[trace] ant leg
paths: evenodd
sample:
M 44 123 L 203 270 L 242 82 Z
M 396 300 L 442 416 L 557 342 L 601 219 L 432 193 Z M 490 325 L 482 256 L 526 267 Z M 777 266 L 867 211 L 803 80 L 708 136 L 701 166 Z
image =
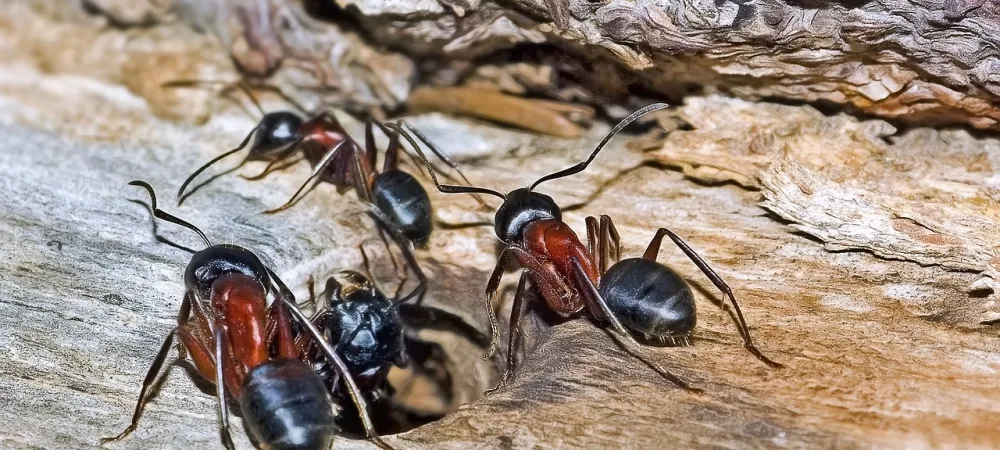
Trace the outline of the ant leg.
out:
M 686 390 L 697 393 L 704 392 L 700 389 L 694 388 L 682 379 L 671 373 L 649 358 L 643 346 L 635 341 L 611 310 L 594 285 L 586 275 L 585 271 L 578 261 L 574 259 L 572 263 L 575 278 L 580 289 L 581 296 L 595 316 L 600 316 L 594 313 L 599 311 L 610 324 L 610 328 L 604 328 L 612 338 L 629 353 L 650 367 L 667 380 Z
M 393 267 L 393 271 L 397 278 L 407 278 L 408 275 L 404 269 L 401 273 L 399 264 L 395 256 L 391 250 L 391 247 L 386 236 L 386 231 L 381 228 L 383 227 L 377 227 L 380 240 L 385 248 Z M 363 243 L 358 245 L 359 247 L 364 244 Z M 368 277 L 373 279 L 370 274 Z
M 311 306 L 314 304 L 316 296 L 315 289 L 315 280 L 312 274 L 310 274 L 307 280 L 307 287 L 309 294 L 309 298 L 305 301 L 299 303 L 300 306 Z
M 390 245 L 386 236 L 386 232 L 381 228 L 378 229 L 380 239 L 385 247 L 390 258 L 390 260 L 393 266 L 393 270 L 396 275 L 401 278 L 407 276 L 404 268 L 402 272 L 400 272 L 400 268 L 397 260 L 390 248 Z
M 133 413 L 132 420 L 129 426 L 116 436 L 101 438 L 100 444 L 119 441 L 127 436 L 136 429 L 147 399 L 147 393 L 153 385 L 171 347 L 174 337 L 189 320 L 192 304 L 190 291 L 184 297 L 178 313 L 177 320 L 178 326 L 171 330 L 162 344 L 148 370 L 141 387 L 136 406 Z M 185 354 L 183 345 L 179 348 L 180 352 L 179 358 L 183 358 Z
M 333 364 L 341 375 L 350 396 L 357 409 L 368 439 L 380 448 L 391 450 L 393 449 L 380 439 L 368 414 L 367 404 L 360 389 L 355 382 L 343 360 L 322 336 L 320 332 L 298 307 L 295 303 L 292 293 L 270 268 L 266 268 L 278 288 L 279 295 L 277 300 L 285 303 L 294 317 L 303 325 L 313 340 L 320 348 L 329 362 Z
M 184 192 L 189 184 L 200 174 L 209 167 L 220 160 L 233 154 L 240 151 L 247 146 L 252 136 L 256 133 L 257 129 L 255 127 L 245 138 L 238 147 L 225 152 L 215 157 L 197 169 L 185 179 L 178 191 L 177 195 L 178 201 L 178 206 L 184 201 Z
M 407 295 L 395 301 L 396 304 L 403 303 L 415 298 L 415 304 L 420 305 L 426 292 L 428 279 L 416 260 L 410 248 L 409 243 L 395 228 L 391 226 L 388 217 L 373 204 L 367 203 L 370 215 L 381 228 L 385 229 L 390 236 L 399 248 L 407 265 L 414 274 L 418 281 L 418 285 Z
M 587 231 L 587 247 L 592 259 L 596 261 L 598 257 L 595 246 L 598 240 L 597 233 L 598 226 L 596 217 L 588 216 L 585 220 Z
M 516 351 L 520 343 L 521 332 L 519 324 L 522 316 L 524 297 L 526 289 L 526 285 L 529 275 L 529 271 L 524 269 L 520 277 L 512 307 L 508 329 L 509 334 L 506 366 L 500 382 L 494 387 L 485 391 L 483 395 L 489 395 L 508 385 L 513 375 L 516 358 Z
M 288 154 L 277 156 L 276 159 L 268 163 L 264 170 L 258 174 L 252 176 L 240 175 L 240 177 L 246 180 L 253 181 L 259 180 L 264 178 L 271 173 L 275 171 L 279 171 L 293 166 L 303 160 L 305 157 L 298 157 L 290 161 L 283 161 Z
M 608 265 L 608 260 L 610 249 L 610 236 L 608 223 L 605 216 L 602 215 L 600 220 L 598 236 L 598 258 L 594 261 L 598 266 L 599 273 L 603 274 L 607 271 Z
M 419 145 L 409 132 L 397 125 L 391 124 L 386 124 L 386 126 L 399 132 L 408 142 L 417 153 L 421 161 L 430 175 L 437 189 L 443 193 L 465 193 L 476 194 L 478 193 L 492 195 L 506 200 L 506 195 L 494 190 L 482 187 L 471 186 L 445 185 L 441 184 L 437 177 L 436 172 Z
M 263 117 L 265 113 L 261 105 L 247 83 L 245 79 L 241 79 L 236 81 L 210 80 L 175 80 L 166 82 L 160 85 L 165 88 L 178 87 L 190 87 L 220 85 L 224 86 L 220 90 L 220 95 L 224 95 L 228 97 L 228 93 L 233 89 L 238 89 L 245 93 Z
M 674 233 L 666 228 L 660 228 L 652 239 L 643 256 L 644 259 L 655 261 L 658 255 L 658 251 L 661 244 L 663 235 L 667 235 L 706 276 L 729 300 L 735 310 L 738 320 L 738 329 L 744 341 L 744 347 L 759 360 L 772 367 L 783 367 L 782 365 L 768 358 L 753 344 L 750 333 L 738 303 L 730 287 L 690 246 Z
M 285 210 L 294 204 L 300 193 L 309 185 L 311 181 L 317 178 L 333 160 L 341 146 L 348 142 L 346 139 L 337 144 L 328 151 L 314 169 L 312 173 L 292 196 L 285 204 L 277 208 L 265 211 L 264 214 L 273 214 Z M 295 148 L 298 144 L 294 144 L 289 147 Z
M 370 261 L 364 248 L 363 243 L 358 245 L 358 248 L 362 257 L 365 273 L 368 279 L 374 282 L 374 277 L 372 273 Z
M 135 407 L 130 425 L 117 435 L 112 437 L 105 437 L 100 439 L 100 443 L 104 444 L 118 441 L 126 437 L 136 429 L 140 418 L 144 409 L 146 399 L 149 388 L 153 385 L 171 347 L 177 328 L 173 328 L 169 333 L 165 339 L 152 363 L 148 369 L 142 384 L 137 402 Z
M 396 303 L 399 301 L 402 290 L 405 284 L 409 280 L 409 275 L 406 271 L 402 275 L 400 280 L 393 294 L 393 302 Z
M 486 290 L 486 309 L 491 330 L 490 339 L 490 344 L 486 354 L 481 358 L 485 361 L 492 357 L 497 350 L 499 342 L 499 323 L 493 305 L 493 301 L 496 296 L 505 269 L 507 264 L 508 252 L 506 247 L 499 256 L 497 262 L 488 282 Z
M 400 128 L 404 126 L 426 145 L 440 160 L 457 172 L 462 179 L 467 185 L 471 185 L 471 183 L 461 171 L 457 163 L 449 157 L 441 150 L 425 135 L 420 131 L 401 119 L 398 124 Z
M 373 274 L 370 259 L 364 249 L 364 242 L 359 244 L 358 248 L 361 254 L 365 270 L 365 274 L 369 281 L 380 291 L 382 289 L 378 287 L 378 282 Z M 404 273 L 396 288 L 392 298 L 396 301 L 399 299 L 400 292 L 408 279 L 408 274 Z M 388 251 L 388 243 L 385 244 Z M 393 263 L 395 263 L 395 259 L 392 257 Z M 391 255 L 391 251 L 389 251 L 390 257 Z
M 621 238 L 611 217 L 607 215 L 601 215 L 601 224 L 604 231 L 601 233 L 606 233 L 607 237 L 614 246 L 614 261 L 617 262 L 621 260 L 621 247 L 620 242 Z
M 277 352 L 278 356 L 282 358 L 295 359 L 298 354 L 295 344 L 291 324 L 290 317 L 286 306 L 281 302 L 274 302 L 268 312 L 268 322 L 273 322 L 276 327 L 274 337 L 276 341 Z
M 439 308 L 428 306 L 417 306 L 409 304 L 400 304 L 398 308 L 399 313 L 409 327 L 427 329 L 450 331 L 466 337 L 476 345 L 482 347 L 488 346 L 491 340 L 476 328 L 457 315 Z
M 392 170 L 397 168 L 398 147 L 400 146 L 398 139 L 398 132 L 393 133 L 389 133 L 379 124 L 381 130 L 390 138 L 390 142 L 385 154 L 382 172 Z M 376 144 L 374 134 L 374 124 L 379 122 L 372 120 L 367 120 L 365 130 L 365 149 L 368 165 L 373 168 L 376 166 Z
M 220 433 L 224 446 L 229 450 L 235 450 L 230 433 L 229 416 L 226 399 L 226 394 L 223 371 L 223 351 L 225 344 L 221 328 L 217 328 L 214 334 L 215 338 L 215 358 L 216 362 L 215 375 L 217 402 L 220 427 Z

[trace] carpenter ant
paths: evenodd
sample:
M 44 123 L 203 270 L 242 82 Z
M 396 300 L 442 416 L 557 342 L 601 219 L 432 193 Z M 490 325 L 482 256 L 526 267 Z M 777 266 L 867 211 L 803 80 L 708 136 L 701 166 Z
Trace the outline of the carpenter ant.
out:
M 368 276 L 354 271 L 343 271 L 327 280 L 324 292 L 325 300 L 311 320 L 343 359 L 352 375 L 374 406 L 376 424 L 384 423 L 388 428 L 396 424 L 385 417 L 388 408 L 379 408 L 392 400 L 393 392 L 387 381 L 388 370 L 393 366 L 404 368 L 418 364 L 424 367 L 414 367 L 418 372 L 429 373 L 450 393 L 451 380 L 447 372 L 433 367 L 433 361 L 443 361 L 446 354 L 439 344 L 422 340 L 417 335 L 415 327 L 449 330 L 466 337 L 475 344 L 486 348 L 490 339 L 456 315 L 434 307 L 405 303 L 397 291 L 393 298 L 388 298 L 375 284 L 364 248 L 360 247 Z M 308 354 L 317 358 L 314 367 L 332 386 L 339 375 L 321 355 L 312 350 Z M 417 353 L 424 357 L 413 357 Z
M 626 259 L 608 267 L 607 263 L 611 244 L 615 247 L 616 262 L 620 255 L 619 236 L 610 217 L 587 218 L 587 247 L 583 245 L 569 226 L 563 222 L 560 208 L 551 197 L 533 190 L 543 182 L 569 176 L 583 171 L 614 136 L 631 123 L 646 114 L 666 108 L 667 104 L 657 103 L 636 111 L 617 124 L 592 152 L 586 161 L 542 177 L 526 188 L 515 189 L 507 194 L 483 187 L 443 185 L 431 174 L 438 189 L 445 193 L 475 193 L 493 195 L 504 201 L 495 214 L 495 233 L 506 244 L 486 288 L 487 306 L 493 335 L 488 357 L 496 350 L 498 335 L 498 323 L 491 305 L 500 283 L 509 253 L 513 254 L 523 268 L 511 312 L 507 364 L 501 383 L 488 393 L 505 386 L 513 375 L 514 353 L 519 337 L 517 327 L 522 311 L 527 281 L 531 280 L 550 309 L 566 319 L 584 311 L 598 321 L 610 323 L 609 334 L 624 347 L 671 382 L 687 390 L 700 391 L 641 355 L 645 352 L 629 331 L 645 338 L 685 345 L 690 343 L 690 334 L 696 322 L 693 296 L 687 283 L 672 269 L 655 261 L 663 234 L 667 235 L 729 299 L 739 320 L 737 324 L 747 350 L 761 361 L 772 367 L 782 366 L 763 355 L 753 343 L 742 313 L 731 289 L 690 246 L 666 228 L 660 228 L 641 259 Z M 389 126 L 400 132 L 417 151 L 428 170 L 432 170 L 412 134 L 429 147 L 435 146 L 423 134 L 403 122 Z
M 240 145 L 215 157 L 197 169 L 185 179 L 177 193 L 178 204 L 183 203 L 185 190 L 202 172 L 215 163 L 250 146 L 248 154 L 238 167 L 250 161 L 268 161 L 268 166 L 258 175 L 244 178 L 254 180 L 262 178 L 269 174 L 276 165 L 286 161 L 300 149 L 308 156 L 316 156 L 315 147 L 319 147 L 322 153 L 329 149 L 337 150 L 349 140 L 349 136 L 337 119 L 329 112 L 321 112 L 308 119 L 304 117 L 309 115 L 303 107 L 275 86 L 265 84 L 252 86 L 275 92 L 285 101 L 292 105 L 298 112 L 285 110 L 266 113 L 251 91 L 251 86 L 243 81 L 224 85 L 223 93 L 236 87 L 246 94 L 261 114 L 261 118 L 257 125 L 244 139 Z M 219 84 L 213 81 L 187 80 L 178 80 L 163 84 L 167 87 L 187 87 L 205 84 Z M 314 146 L 305 144 L 313 142 Z
M 400 142 L 398 134 L 389 132 L 382 124 L 372 120 L 366 121 L 365 146 L 363 151 L 331 112 L 323 112 L 307 120 L 293 112 L 283 111 L 265 114 L 246 83 L 241 82 L 235 85 L 246 93 L 264 116 L 259 124 L 238 147 L 214 158 L 191 174 L 183 183 L 178 192 L 178 198 L 182 199 L 185 188 L 205 169 L 219 160 L 246 147 L 252 135 L 257 136 L 245 161 L 267 160 L 271 162 L 260 175 L 247 179 L 258 179 L 269 173 L 272 167 L 301 149 L 305 157 L 314 167 L 313 172 L 285 204 L 264 212 L 269 214 L 282 211 L 294 205 L 311 181 L 317 178 L 335 185 L 340 192 L 355 187 L 361 199 L 371 206 L 369 212 L 381 230 L 387 230 L 399 246 L 408 265 L 418 278 L 419 286 L 405 299 L 416 298 L 419 304 L 426 290 L 427 279 L 417 263 L 407 243 L 422 248 L 426 246 L 432 231 L 432 211 L 429 197 L 420 183 L 411 175 L 399 169 Z M 377 150 L 372 125 L 377 124 L 390 138 L 381 173 L 376 171 Z M 436 156 L 455 170 L 469 184 L 455 162 L 446 155 L 433 149 Z M 262 87 L 277 93 L 301 112 L 306 111 L 275 86 L 262 85 Z M 195 81 L 175 81 L 170 86 L 189 86 L 200 82 Z
M 349 373 L 346 364 L 325 341 L 317 329 L 299 309 L 290 291 L 271 269 L 265 266 L 255 254 L 245 248 L 225 244 L 213 245 L 202 231 L 190 223 L 158 209 L 153 188 L 144 181 L 131 181 L 130 185 L 143 187 L 150 194 L 153 217 L 191 229 L 203 239 L 207 248 L 194 254 L 185 271 L 186 292 L 177 319 L 177 326 L 169 333 L 146 374 L 130 425 L 117 436 L 101 439 L 102 443 L 121 440 L 135 430 L 144 407 L 148 390 L 154 383 L 175 337 L 181 340 L 181 357 L 189 354 L 196 370 L 202 377 L 215 384 L 221 435 L 225 448 L 232 449 L 226 400 L 227 391 L 239 404 L 246 428 L 255 442 L 263 448 L 325 449 L 330 447 L 337 432 L 334 413 L 335 406 L 322 379 L 301 359 L 296 347 L 291 313 L 321 350 L 324 357 L 341 374 Z M 360 415 L 369 439 L 382 448 L 391 448 L 379 438 L 368 417 L 366 401 L 351 376 L 343 376 L 348 392 Z M 275 299 L 269 308 L 265 306 L 268 293 L 274 293 Z

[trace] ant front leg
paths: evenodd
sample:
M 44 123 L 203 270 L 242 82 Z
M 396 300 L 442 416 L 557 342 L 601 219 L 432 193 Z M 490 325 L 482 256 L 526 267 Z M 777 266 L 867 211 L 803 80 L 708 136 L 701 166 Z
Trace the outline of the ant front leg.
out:
M 226 396 L 224 369 L 224 363 L 228 358 L 223 358 L 228 355 L 227 340 L 224 336 L 221 324 L 216 324 L 215 339 L 215 375 L 217 402 L 221 438 L 227 450 L 236 450 L 231 438 L 230 432 L 229 417 Z
M 477 346 L 484 347 L 490 344 L 490 339 L 473 326 L 457 315 L 439 308 L 423 305 L 419 306 L 408 304 L 398 304 L 398 312 L 408 327 L 449 331 L 468 339 Z
M 521 334 L 520 325 L 524 303 L 524 296 L 526 292 L 527 282 L 530 276 L 529 270 L 524 269 L 520 277 L 512 306 L 508 329 L 509 336 L 506 362 L 506 366 L 500 382 L 494 387 L 484 392 L 484 395 L 489 395 L 508 385 L 512 377 L 516 362 L 516 350 L 520 346 Z
M 486 310 L 491 330 L 489 347 L 486 354 L 481 358 L 485 361 L 492 357 L 498 348 L 499 332 L 499 323 L 493 305 L 493 301 L 496 296 L 507 263 L 508 251 L 509 248 L 504 248 L 498 258 L 497 262 L 488 282 L 486 289 Z
M 100 443 L 104 444 L 118 441 L 126 437 L 134 431 L 137 427 L 143 411 L 149 390 L 154 384 L 165 361 L 173 342 L 175 336 L 178 332 L 180 328 L 186 324 L 190 315 L 191 305 L 191 294 L 189 293 L 184 296 L 177 319 L 178 325 L 168 333 L 149 368 L 144 378 L 130 424 L 127 428 L 117 435 L 112 437 L 105 437 L 100 439 Z
M 268 337 L 276 342 L 277 354 L 280 358 L 295 359 L 299 353 L 295 345 L 294 333 L 291 324 L 291 320 L 286 305 L 282 302 L 274 302 L 268 312 L 267 323 L 267 329 L 274 327 L 275 332 L 273 338 Z
M 574 259 L 572 263 L 576 285 L 580 287 L 580 294 L 586 303 L 588 308 L 595 317 L 603 317 L 610 323 L 610 327 L 605 329 L 611 337 L 629 353 L 654 370 L 664 378 L 678 386 L 686 390 L 697 393 L 703 393 L 701 389 L 691 387 L 689 384 L 650 359 L 643 346 L 636 341 L 613 313 L 578 261 Z
M 297 157 L 290 161 L 284 161 L 290 154 L 285 154 L 281 155 L 276 155 L 274 160 L 270 161 L 263 171 L 256 175 L 249 176 L 245 175 L 240 175 L 241 178 L 250 181 L 255 181 L 263 179 L 272 172 L 286 169 L 295 165 L 302 161 L 305 157 Z
M 738 328 L 744 341 L 744 346 L 750 353 L 769 366 L 778 368 L 783 366 L 762 354 L 752 341 L 750 333 L 741 310 L 732 290 L 728 285 L 690 246 L 674 233 L 666 228 L 660 228 L 652 239 L 643 256 L 645 260 L 656 261 L 664 234 L 668 236 L 685 254 L 730 301 L 738 318 Z
M 100 443 L 104 444 L 118 441 L 126 437 L 136 429 L 144 408 L 149 389 L 155 382 L 170 349 L 177 329 L 173 328 L 169 333 L 165 339 L 152 363 L 148 369 L 142 384 L 139 395 L 130 424 L 127 428 L 117 435 L 112 437 L 105 437 L 100 439 Z
M 342 140 L 333 147 L 327 152 L 316 166 L 311 174 L 285 204 L 276 208 L 269 210 L 263 212 L 266 214 L 273 214 L 284 210 L 295 204 L 299 196 L 313 180 L 317 178 L 329 165 L 336 157 L 341 146 L 351 142 L 347 140 Z

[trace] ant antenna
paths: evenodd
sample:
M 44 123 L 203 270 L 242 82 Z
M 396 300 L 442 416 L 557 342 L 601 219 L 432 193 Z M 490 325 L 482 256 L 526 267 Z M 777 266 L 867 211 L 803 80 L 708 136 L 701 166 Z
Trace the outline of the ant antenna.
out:
M 471 186 L 443 185 L 440 183 L 432 166 L 419 145 L 410 133 L 402 126 L 397 124 L 388 123 L 384 125 L 396 131 L 407 140 L 417 153 L 421 161 L 428 171 L 435 185 L 439 191 L 446 193 L 459 193 L 482 194 L 492 195 L 500 198 L 506 201 L 506 195 L 494 190 L 483 187 Z
M 196 226 L 186 221 L 159 209 L 158 207 L 154 190 L 151 185 L 144 181 L 138 180 L 133 180 L 128 183 L 129 185 L 142 187 L 147 191 L 150 197 L 151 207 L 154 217 L 159 219 L 185 227 L 197 233 L 204 241 L 207 246 L 212 246 L 211 242 L 203 232 Z
M 209 167 L 220 160 L 233 154 L 245 148 L 254 134 L 258 130 L 255 127 L 245 138 L 238 147 L 223 153 L 215 157 L 200 167 L 185 179 L 179 189 L 177 194 L 179 206 L 184 200 L 183 194 L 188 185 L 200 174 Z
M 547 175 L 534 182 L 529 188 L 529 192 L 543 182 L 568 176 L 581 172 L 586 169 L 591 162 L 595 159 L 598 154 L 616 134 L 636 120 L 649 113 L 667 108 L 669 105 L 665 103 L 654 103 L 636 111 L 625 118 L 614 127 L 605 137 L 592 152 L 588 159 L 571 167 Z
M 251 89 L 258 89 L 273 93 L 304 115 L 309 115 L 312 113 L 300 103 L 293 98 L 277 85 L 263 82 L 248 82 L 245 78 L 234 82 L 219 80 L 181 80 L 164 83 L 162 86 L 167 87 L 192 87 L 203 86 L 222 85 L 224 91 L 235 87 L 247 94 L 263 115 L 264 112 L 253 93 Z
M 404 126 L 429 148 L 438 158 L 458 173 L 458 174 L 467 185 L 471 185 L 472 184 L 460 169 L 457 163 L 449 157 L 432 143 L 429 138 L 418 129 L 414 127 L 407 122 L 400 120 L 400 125 Z M 384 127 L 384 124 L 379 123 L 380 126 Z

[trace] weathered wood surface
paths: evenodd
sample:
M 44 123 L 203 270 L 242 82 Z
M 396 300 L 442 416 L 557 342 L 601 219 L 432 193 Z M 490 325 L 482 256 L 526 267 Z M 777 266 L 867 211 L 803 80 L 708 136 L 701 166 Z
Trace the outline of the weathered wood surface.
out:
M 992 448 L 1000 446 L 1000 358 L 990 230 L 997 229 L 994 171 L 1000 157 L 997 141 L 960 131 L 911 130 L 902 134 L 882 122 L 823 115 L 809 108 L 761 104 L 710 96 L 693 98 L 660 121 L 673 131 L 664 137 L 617 142 L 587 173 L 543 187 L 564 205 L 580 204 L 565 218 L 579 230 L 586 215 L 608 213 L 615 217 L 629 256 L 639 253 L 658 226 L 668 226 L 686 238 L 734 287 L 761 348 L 788 368 L 769 370 L 744 351 L 729 317 L 712 304 L 720 296 L 678 252 L 665 247 L 661 257 L 698 287 L 699 323 L 694 347 L 653 349 L 658 360 L 708 392 L 700 396 L 681 392 L 620 351 L 604 334 L 587 321 L 531 326 L 523 363 L 514 384 L 496 395 L 470 403 L 439 422 L 387 440 L 400 448 L 645 448 L 665 446 L 708 448 Z M 0 445 L 6 448 L 86 448 L 125 425 L 144 370 L 176 314 L 187 253 L 155 240 L 142 191 L 124 184 L 135 177 L 152 181 L 171 209 L 202 226 L 214 240 L 236 242 L 259 250 L 302 297 L 306 278 L 361 265 L 355 245 L 371 236 L 355 198 L 322 185 L 289 212 L 269 217 L 258 212 L 282 203 L 309 171 L 304 164 L 254 183 L 232 175 L 217 179 L 176 209 L 171 194 L 194 165 L 241 140 L 253 121 L 235 107 L 224 110 L 202 127 L 156 119 L 154 112 L 210 109 L 206 92 L 160 92 L 159 81 L 224 66 L 201 38 L 177 28 L 172 40 L 154 38 L 164 30 L 87 32 L 87 27 L 2 18 L 0 45 L 8 53 L 0 72 L 0 286 Z M 576 162 L 607 128 L 599 124 L 581 141 L 543 138 L 427 114 L 413 122 L 463 162 L 472 181 L 501 189 L 523 186 L 541 174 Z M 438 227 L 429 250 L 418 254 L 433 282 L 430 301 L 456 311 L 486 330 L 481 293 L 497 251 L 489 227 Z M 183 370 L 174 370 L 133 436 L 113 448 L 211 448 L 218 445 L 213 396 L 200 391 Z M 439 221 L 453 225 L 491 218 L 467 197 L 432 194 Z M 494 381 L 490 365 L 479 362 L 480 349 L 454 349 L 470 391 Z M 164 223 L 159 234 L 184 246 L 200 245 L 192 234 Z M 61 34 L 63 40 L 40 41 L 21 34 L 27 29 Z M 93 54 L 68 36 L 93 36 Z M 338 448 L 371 447 L 364 442 L 340 440 Z M 236 419 L 237 446 L 250 448 Z M 238 173 L 255 174 L 263 165 L 249 165 Z
M 405 99 L 415 68 L 404 55 L 440 57 L 440 81 L 447 83 L 480 78 L 509 89 L 542 91 L 547 94 L 625 101 L 633 87 L 651 88 L 661 94 L 680 95 L 692 86 L 715 86 L 748 98 L 779 98 L 810 102 L 823 101 L 850 106 L 859 111 L 909 122 L 970 124 L 980 128 L 1000 129 L 1000 112 L 995 105 L 1000 95 L 1000 6 L 991 0 L 793 1 L 788 0 L 656 1 L 651 0 L 595 2 L 567 0 L 466 1 L 329 0 L 329 23 L 316 23 L 295 12 L 294 2 L 231 1 L 214 3 L 214 9 L 189 0 L 143 1 L 91 0 L 95 7 L 120 23 L 150 23 L 180 16 L 219 33 L 240 65 L 260 74 L 276 68 L 283 59 L 292 64 L 288 76 L 305 84 L 339 87 L 365 104 L 394 105 Z M 480 68 L 449 61 L 467 61 L 517 46 L 540 48 L 554 64 L 529 58 L 495 63 L 479 60 Z M 374 57 L 370 73 L 358 78 L 345 78 L 353 64 L 365 65 L 365 57 Z M 390 52 L 360 42 L 354 29 L 395 51 Z M 579 76 L 579 72 L 599 73 L 599 81 Z M 302 69 L 317 64 L 321 71 Z

